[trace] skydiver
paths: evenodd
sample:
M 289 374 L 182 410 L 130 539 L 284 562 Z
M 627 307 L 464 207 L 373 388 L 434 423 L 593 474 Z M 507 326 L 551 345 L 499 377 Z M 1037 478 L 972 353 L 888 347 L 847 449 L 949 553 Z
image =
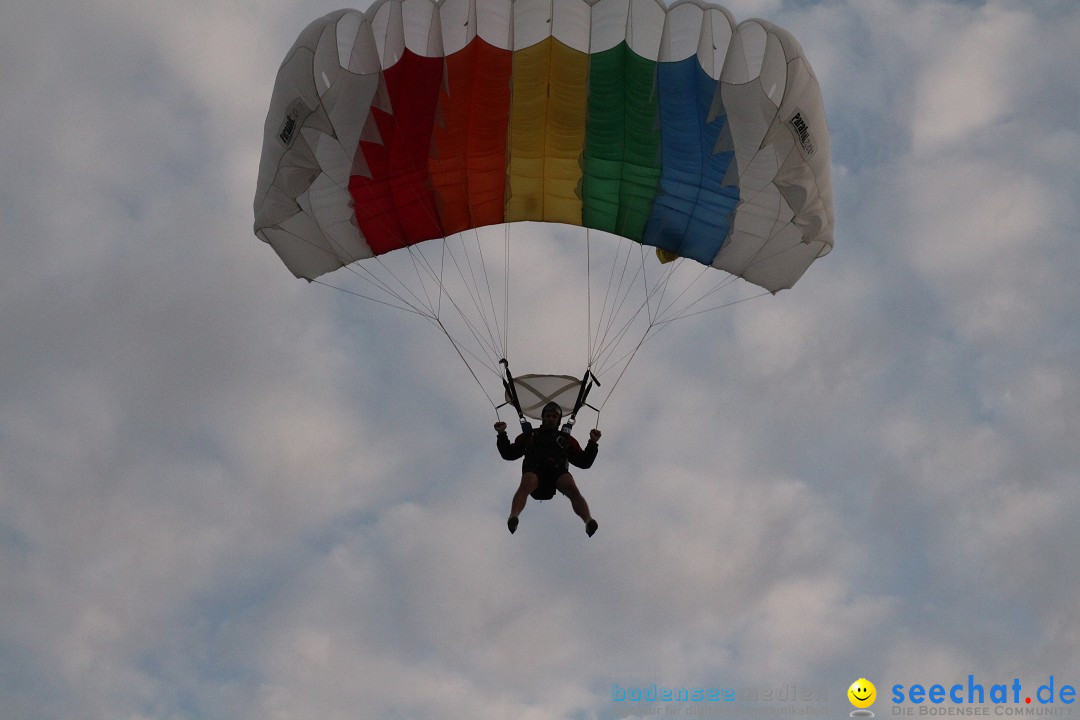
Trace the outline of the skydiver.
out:
M 497 447 L 504 460 L 512 461 L 524 457 L 521 482 L 513 498 L 511 510 L 507 523 L 510 532 L 515 533 L 522 512 L 530 495 L 537 500 L 551 499 L 557 490 L 570 499 L 574 511 L 585 523 L 587 535 L 592 537 L 599 525 L 591 516 L 587 503 L 577 487 L 573 477 L 568 471 L 568 463 L 583 469 L 590 468 L 596 458 L 601 431 L 592 428 L 586 448 L 582 449 L 577 441 L 570 434 L 559 429 L 563 411 L 557 403 L 549 402 L 543 409 L 541 426 L 530 433 L 519 435 L 511 444 L 506 433 L 506 423 L 499 421 L 493 426 L 498 434 Z

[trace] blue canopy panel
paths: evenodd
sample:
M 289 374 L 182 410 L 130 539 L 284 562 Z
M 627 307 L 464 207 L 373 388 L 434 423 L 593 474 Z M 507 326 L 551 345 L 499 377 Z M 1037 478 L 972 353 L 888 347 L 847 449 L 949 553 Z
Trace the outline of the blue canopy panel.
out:
M 738 186 L 723 184 L 734 157 L 733 149 L 718 150 L 719 140 L 726 127 L 727 117 L 721 108 L 712 121 L 708 121 L 717 91 L 717 82 L 703 70 L 694 56 L 681 61 L 658 63 L 657 77 L 661 130 L 661 174 L 657 196 L 654 201 L 642 242 L 709 265 L 729 236 L 739 195 Z

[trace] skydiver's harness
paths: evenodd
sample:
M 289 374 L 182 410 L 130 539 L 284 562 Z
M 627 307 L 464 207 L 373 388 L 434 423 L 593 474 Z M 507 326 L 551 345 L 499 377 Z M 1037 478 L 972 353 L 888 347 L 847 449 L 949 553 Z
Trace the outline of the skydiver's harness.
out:
M 525 458 L 523 470 L 536 472 L 540 477 L 552 473 L 558 474 L 569 471 L 568 457 L 568 449 L 571 442 L 564 433 L 538 429 L 523 439 Z
M 572 411 L 562 426 L 561 431 L 570 434 L 576 421 L 577 412 L 584 406 L 599 412 L 599 410 L 586 402 L 589 393 L 594 385 L 600 386 L 599 382 L 589 368 L 585 371 L 579 383 L 578 391 Z M 505 377 L 502 382 L 506 393 L 507 401 L 496 407 L 496 410 L 509 404 L 517 411 L 522 432 L 526 436 L 530 435 L 533 430 L 531 423 L 527 420 L 522 409 L 515 385 L 514 378 L 509 368 L 507 359 L 499 359 L 499 364 L 504 365 Z

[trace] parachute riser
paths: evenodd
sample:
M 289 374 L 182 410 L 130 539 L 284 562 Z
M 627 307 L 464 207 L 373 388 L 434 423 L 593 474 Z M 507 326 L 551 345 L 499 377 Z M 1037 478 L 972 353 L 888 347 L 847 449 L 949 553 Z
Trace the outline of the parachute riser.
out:
M 574 407 L 569 417 L 562 427 L 562 432 L 571 433 L 576 420 L 576 416 L 580 409 L 586 406 L 598 412 L 597 408 L 587 404 L 586 400 L 594 384 L 600 386 L 599 382 L 592 373 L 591 368 L 587 369 L 582 377 Z
M 521 408 L 516 389 L 513 376 L 509 368 L 507 360 L 504 358 L 499 360 L 499 364 L 503 365 L 505 370 L 505 378 L 502 382 L 510 403 L 517 412 L 523 435 L 529 435 L 533 429 L 531 424 L 526 418 Z

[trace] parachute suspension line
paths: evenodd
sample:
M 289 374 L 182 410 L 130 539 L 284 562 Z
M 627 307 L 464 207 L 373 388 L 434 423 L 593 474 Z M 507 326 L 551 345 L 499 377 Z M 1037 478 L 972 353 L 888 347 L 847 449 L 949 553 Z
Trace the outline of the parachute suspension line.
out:
M 432 318 L 421 310 L 412 306 L 404 305 L 399 305 L 338 286 L 330 284 L 324 281 L 317 279 L 310 280 L 310 282 L 356 297 L 365 299 L 395 309 L 415 314 L 428 320 L 432 320 Z
M 657 279 L 652 289 L 647 292 L 645 300 L 647 316 L 651 326 L 655 320 L 663 303 L 668 286 L 684 263 L 685 258 L 679 257 L 663 266 L 663 271 Z M 642 252 L 642 268 L 643 278 L 645 275 L 645 256 Z
M 606 312 L 608 300 L 611 291 L 611 287 L 614 275 L 615 268 L 617 264 L 617 254 L 616 261 L 612 262 L 611 269 L 608 280 L 596 325 L 596 335 L 599 336 L 601 332 L 601 328 Z M 594 357 L 594 348 L 590 348 L 590 362 Z M 590 319 L 590 337 L 592 325 Z M 591 281 L 590 283 L 590 295 L 591 293 Z M 600 341 L 598 336 L 597 342 Z
M 455 341 L 449 335 L 440 317 L 432 306 L 431 301 L 427 286 L 419 272 L 415 258 L 413 260 L 413 267 L 417 274 L 417 278 L 424 295 L 428 300 L 428 304 L 424 305 L 413 291 L 411 291 L 387 265 L 387 263 L 382 261 L 381 256 L 376 256 L 375 260 L 380 268 L 396 281 L 411 296 L 420 304 L 423 310 L 417 309 L 417 312 L 426 320 L 436 327 L 441 329 L 452 344 Z M 372 278 L 373 282 L 378 282 L 383 285 L 387 285 L 387 283 L 378 279 L 372 271 L 367 268 L 363 268 L 364 272 Z M 456 347 L 455 348 L 460 356 L 461 351 Z
M 374 259 L 376 264 L 383 269 L 383 273 L 393 279 L 403 292 L 394 289 L 386 279 L 378 277 L 366 263 L 356 263 L 346 266 L 350 273 L 362 279 L 366 279 L 372 284 L 399 301 L 407 305 L 417 312 L 426 316 L 431 316 L 430 307 L 424 305 L 418 296 L 387 267 L 380 256 L 375 256 Z M 406 299 L 406 294 L 412 297 L 413 303 Z M 423 307 L 424 311 L 419 310 Z
M 645 267 L 645 253 L 642 247 L 640 253 L 642 282 L 645 288 L 644 298 L 641 304 L 614 336 L 596 355 L 599 370 L 622 366 L 618 376 L 605 397 L 605 403 L 621 380 L 638 350 L 672 320 L 707 311 L 703 310 L 687 314 L 687 310 L 734 280 L 734 276 L 727 275 L 718 285 L 693 302 L 670 317 L 666 316 L 691 288 L 710 268 L 704 266 L 691 283 L 674 298 L 665 298 L 673 277 L 683 263 L 684 258 L 679 258 L 664 268 L 664 272 L 650 288 Z M 646 315 L 647 326 L 635 345 L 622 355 L 615 357 L 615 352 L 637 318 L 643 311 Z M 717 309 L 750 299 L 745 298 L 708 309 Z M 754 297 L 770 294 L 766 292 Z
M 587 308 L 586 317 L 587 343 L 586 350 L 586 370 L 581 382 L 577 399 L 569 420 L 563 429 L 568 432 L 572 429 L 577 413 L 584 404 L 589 390 L 594 382 L 599 385 L 593 373 L 594 350 L 592 328 L 591 258 L 591 228 L 586 227 L 586 302 Z
M 450 293 L 444 293 L 447 299 L 479 347 L 488 352 L 492 349 L 487 343 L 490 338 L 485 339 L 474 323 Z M 427 258 L 422 252 L 418 251 L 413 252 L 410 246 L 410 253 L 418 267 L 422 267 L 441 288 L 445 289 L 442 279 L 436 273 Z M 435 316 L 439 326 L 461 354 L 460 348 L 444 325 L 440 316 Z M 483 361 L 486 366 L 496 372 L 490 356 L 487 361 Z
M 606 349 L 606 355 L 603 359 L 604 367 L 608 367 L 622 365 L 619 373 L 597 410 L 598 417 L 600 411 L 611 397 L 619 384 L 637 353 L 647 340 L 656 335 L 668 321 L 661 322 L 659 319 L 662 313 L 660 309 L 666 289 L 677 268 L 682 264 L 683 258 L 679 258 L 668 267 L 650 291 L 647 287 L 647 276 L 644 270 L 644 249 L 641 253 L 641 266 L 643 281 L 646 285 L 645 297 L 642 303 L 620 330 L 615 339 Z M 649 324 L 633 348 L 613 361 L 612 355 L 636 318 L 645 309 Z M 657 315 L 652 314 L 652 298 L 659 293 L 656 299 Z
M 492 405 L 498 415 L 498 407 L 487 391 L 469 362 L 465 357 L 457 342 L 454 340 L 441 321 L 437 319 L 436 324 L 440 328 L 459 356 L 476 383 L 480 388 L 488 402 Z M 488 367 L 494 374 L 498 375 L 497 370 Z
M 650 324 L 635 347 L 629 352 L 627 358 L 614 382 L 610 386 L 604 399 L 596 409 L 598 417 L 600 412 L 614 393 L 615 389 L 619 384 L 630 364 L 645 341 L 648 337 L 650 332 L 654 326 Z
M 750 300 L 756 299 L 773 293 L 767 290 L 761 293 L 722 303 L 691 312 L 692 309 L 702 303 L 707 299 L 735 282 L 740 276 L 732 273 L 725 273 L 724 277 L 715 286 L 669 316 L 665 316 L 679 299 L 689 290 L 689 286 L 658 315 L 654 324 L 663 325 L 681 319 L 732 306 Z M 797 247 L 802 244 L 801 240 L 797 240 L 789 245 L 778 249 L 766 256 L 761 255 L 767 241 L 763 241 L 761 246 L 754 252 L 742 268 L 744 272 L 758 263 L 767 261 Z M 699 277 L 694 279 L 694 283 L 708 272 L 709 268 L 705 267 Z
M 345 266 L 352 275 L 392 298 L 391 301 L 316 279 L 310 281 L 337 291 L 420 316 L 440 329 L 452 344 L 465 363 L 471 374 L 476 377 L 472 364 L 464 356 L 468 356 L 498 376 L 493 358 L 501 356 L 492 348 L 498 345 L 498 340 L 484 352 L 489 356 L 486 360 L 454 340 L 448 329 L 442 321 L 442 293 L 446 291 L 445 285 L 440 278 L 444 270 L 435 271 L 429 258 L 417 246 L 405 246 L 421 287 L 415 291 L 379 256 L 369 259 L 374 262 L 359 262 Z M 481 347 L 485 346 L 474 324 L 456 304 L 452 296 L 447 292 L 447 299 L 454 306 L 462 320 Z M 423 272 L 440 285 L 440 295 L 434 302 L 423 276 Z M 381 268 L 379 273 L 373 272 L 373 266 Z M 448 249 L 453 259 L 453 249 Z M 424 295 L 423 300 L 417 293 Z M 345 253 L 336 253 L 339 257 Z
M 612 328 L 622 308 L 626 297 L 632 289 L 632 284 L 627 282 L 628 269 L 632 250 L 631 246 L 627 246 L 626 256 L 622 258 L 621 269 L 612 299 L 612 303 L 601 341 L 601 347 L 606 342 Z M 619 265 L 619 258 L 617 253 L 615 266 Z M 620 250 L 624 246 L 620 245 Z
M 602 339 L 590 350 L 590 373 L 596 365 L 598 373 L 603 368 L 611 367 L 611 357 L 624 339 L 637 318 L 645 311 L 648 325 L 634 347 L 617 361 L 626 360 L 615 382 L 609 389 L 604 402 L 610 397 L 637 351 L 649 336 L 655 325 L 655 318 L 652 311 L 654 298 L 663 291 L 675 270 L 672 266 L 665 267 L 664 272 L 657 284 L 650 288 L 645 265 L 645 248 L 638 242 L 637 247 L 638 262 L 636 268 L 631 268 L 630 259 L 634 246 L 629 244 L 625 257 L 621 257 L 621 249 L 616 255 L 605 296 L 604 306 L 597 327 L 605 325 Z M 638 276 L 640 276 L 644 295 L 642 302 L 629 315 L 616 332 L 612 334 L 616 321 L 620 316 Z M 614 269 L 621 261 L 622 267 L 618 282 L 614 282 Z M 612 296 L 612 287 L 615 288 L 611 306 L 611 314 L 607 315 L 608 307 L 607 299 Z M 608 320 L 602 321 L 606 314 Z
M 712 288 L 690 303 L 683 307 L 676 313 L 669 317 L 658 316 L 656 324 L 665 324 L 674 320 L 680 319 L 712 310 L 730 306 L 754 297 L 760 297 L 771 293 L 767 291 L 761 294 L 725 303 L 709 308 L 692 312 L 688 312 L 694 307 L 708 298 L 734 282 L 738 276 L 728 274 Z M 689 286 L 680 296 L 687 291 Z
M 478 323 L 465 312 L 452 293 L 447 290 L 443 270 L 437 272 L 428 257 L 416 246 L 407 247 L 415 265 L 423 268 L 434 282 L 440 285 L 440 308 L 442 295 L 453 306 L 461 320 L 468 328 L 479 346 L 485 347 L 493 364 L 498 355 L 499 342 L 492 330 L 487 311 L 481 307 L 482 300 L 479 296 L 479 290 L 473 287 L 478 284 L 475 278 L 475 273 L 470 273 L 472 280 L 466 278 L 456 254 L 447 239 L 443 242 L 443 254 L 449 256 L 475 308 L 486 333 L 486 338 L 481 336 L 485 334 L 477 327 Z M 468 256 L 468 250 L 463 243 L 463 251 Z
M 426 306 L 378 256 L 376 261 L 386 275 L 392 278 L 408 293 L 416 300 L 416 305 L 403 299 L 389 287 L 389 283 L 373 274 L 370 268 L 360 265 L 356 267 L 348 266 L 351 273 L 361 278 L 365 278 L 383 290 L 399 298 L 407 307 L 400 307 L 363 294 L 328 284 L 322 281 L 313 281 L 328 287 L 359 297 L 400 309 L 404 309 L 419 315 L 440 329 L 451 342 L 471 373 L 475 376 L 472 366 L 462 355 L 468 354 L 477 362 L 496 373 L 489 360 L 484 360 L 466 348 L 462 348 L 451 336 L 433 306 L 418 270 L 418 276 L 429 301 Z M 410 253 L 415 268 L 424 267 L 426 271 L 432 272 L 425 256 L 423 264 L 417 261 L 414 253 Z
M 480 295 L 479 286 L 468 249 L 462 237 L 462 252 L 469 267 L 469 278 L 466 277 L 458 258 L 450 244 L 449 238 L 443 240 L 444 255 L 448 253 L 452 263 L 479 318 L 479 324 L 483 324 L 486 338 L 481 338 L 477 322 L 467 318 L 454 301 L 450 293 L 446 292 L 447 299 L 458 309 L 463 321 L 469 326 L 479 344 L 486 345 L 494 361 L 498 353 L 498 340 L 493 332 L 486 307 L 482 307 L 482 299 Z M 441 275 L 437 279 L 445 293 L 445 285 Z
M 393 279 L 404 291 L 413 298 L 417 305 L 421 306 L 426 310 L 425 314 L 433 318 L 437 318 L 427 287 L 423 282 L 413 262 L 413 269 L 417 274 L 419 289 L 415 291 L 392 270 L 388 263 L 384 261 L 383 257 L 380 255 L 374 258 L 376 264 L 381 268 L 381 272 Z M 418 296 L 418 292 L 422 292 L 424 296 L 423 300 Z M 369 269 L 365 268 L 373 278 L 375 273 L 371 273 Z M 385 281 L 381 281 L 388 285 Z
M 597 322 L 597 338 L 590 351 L 590 366 L 596 365 L 598 361 L 602 362 L 602 357 L 607 347 L 612 343 L 618 343 L 618 334 L 613 340 L 609 340 L 609 336 L 614 323 L 622 306 L 619 297 L 626 298 L 622 288 L 627 285 L 627 269 L 632 246 L 627 246 L 627 253 L 625 259 L 621 257 L 623 245 L 619 244 L 616 248 L 616 253 L 611 269 L 600 315 Z M 621 259 L 623 268 L 617 284 L 615 282 L 615 271 Z M 610 316 L 608 312 L 608 302 L 611 298 Z
M 616 367 L 622 362 L 622 367 L 618 376 L 609 389 L 607 394 L 597 409 L 597 415 L 611 397 L 636 354 L 646 341 L 654 337 L 671 322 L 688 317 L 716 310 L 770 295 L 769 290 L 761 293 L 691 313 L 682 313 L 666 319 L 661 319 L 651 322 L 645 333 L 635 347 L 609 364 Z M 722 284 L 727 284 L 731 281 L 726 281 Z
M 637 308 L 627 319 L 611 340 L 605 340 L 605 343 L 598 352 L 597 357 L 602 367 L 610 366 L 609 359 L 642 312 L 646 312 L 648 323 L 638 347 L 655 324 L 655 319 L 652 315 L 653 298 L 659 293 L 661 297 L 677 266 L 678 260 L 670 266 L 666 267 L 663 274 L 656 284 L 645 293 L 645 297 Z M 644 252 L 641 251 L 641 269 L 643 278 L 647 277 L 644 270 Z
M 625 338 L 630 328 L 644 310 L 648 318 L 648 326 L 634 347 L 620 359 L 632 358 L 653 329 L 652 303 L 655 296 L 664 286 L 673 269 L 665 268 L 664 278 L 654 287 L 650 288 L 645 266 L 645 250 L 641 244 L 618 244 L 608 276 L 600 309 L 594 323 L 592 300 L 592 255 L 591 232 L 587 227 L 586 234 L 587 301 L 588 331 L 588 373 L 594 376 L 603 367 L 610 367 L 610 357 Z M 626 303 L 637 282 L 635 278 L 640 278 L 643 287 L 644 300 L 634 311 L 626 309 Z M 615 381 L 608 390 L 604 403 L 618 384 L 626 370 L 628 359 Z M 631 262 L 636 245 L 637 263 Z M 622 322 L 621 317 L 627 314 L 629 318 Z
M 466 348 L 462 348 L 453 338 L 446 328 L 441 319 L 429 311 L 415 306 L 406 301 L 404 306 L 395 305 L 371 296 L 333 285 L 321 280 L 316 279 L 311 282 L 357 297 L 415 314 L 430 322 L 444 334 L 457 353 L 493 408 L 498 408 L 477 376 L 472 364 L 464 355 L 467 354 L 480 364 L 498 376 L 497 371 L 480 358 Z M 364 268 L 371 281 L 385 285 L 382 281 L 375 277 L 368 269 Z M 364 276 L 354 270 L 354 274 L 360 277 Z M 389 274 L 394 275 L 383 265 Z
M 655 322 L 671 309 L 674 305 L 686 295 L 690 290 L 711 268 L 703 265 L 692 281 L 677 295 L 673 298 L 669 299 L 666 305 L 661 305 L 658 309 L 657 315 L 650 319 Z
M 649 340 L 655 337 L 673 321 L 727 307 L 758 298 L 770 295 L 768 290 L 752 296 L 742 298 L 692 312 L 688 311 L 706 298 L 711 296 L 722 288 L 733 283 L 737 276 L 727 274 L 723 280 L 700 297 L 670 316 L 665 316 L 671 309 L 689 290 L 689 286 L 668 302 L 655 316 L 650 313 L 648 326 L 635 346 L 617 358 L 612 358 L 617 342 L 613 343 L 607 356 L 603 359 L 604 367 L 621 366 L 621 370 L 609 389 L 607 394 L 597 410 L 598 414 L 614 392 L 640 348 Z M 666 273 L 647 294 L 646 302 L 659 292 L 661 297 L 674 271 L 673 267 L 670 272 Z M 689 285 L 696 283 L 711 268 L 705 267 Z M 622 331 L 623 333 L 629 328 L 629 322 Z M 675 263 L 681 262 L 681 257 Z
M 388 282 L 378 277 L 361 260 L 341 264 L 350 273 L 361 280 L 365 280 L 382 292 L 397 301 L 400 305 L 324 282 L 314 278 L 305 278 L 311 282 L 396 309 L 421 315 L 426 317 L 430 314 L 420 309 L 423 304 L 415 294 L 391 272 L 387 271 L 404 293 L 394 290 Z M 348 255 L 344 248 L 324 233 L 323 237 L 331 248 L 329 249 L 301 236 L 292 236 L 296 239 L 325 255 L 332 256 L 340 262 Z M 415 304 L 406 299 L 405 294 L 412 296 Z M 381 264 L 379 256 L 373 258 Z
M 597 344 L 592 353 L 591 361 L 595 361 L 609 342 L 608 337 L 626 298 L 634 284 L 627 282 L 627 270 L 631 251 L 628 247 L 625 259 L 621 258 L 623 245 L 617 245 L 616 253 L 609 276 L 601 312 L 597 322 Z M 622 261 L 622 270 L 616 285 L 615 281 L 616 269 L 620 263 L 620 257 Z M 610 313 L 608 307 L 609 298 L 611 300 Z
M 424 293 L 428 306 L 435 317 L 439 317 L 439 314 L 433 301 L 430 293 L 422 275 L 416 257 L 418 251 L 414 252 L 414 247 L 408 244 L 405 248 L 412 263 L 413 270 L 416 276 L 418 284 Z M 439 293 L 438 300 L 441 303 L 442 292 Z M 442 285 L 440 281 L 439 285 L 441 290 Z
M 703 309 L 692 312 L 684 312 L 672 317 L 661 320 L 656 323 L 657 327 L 664 326 L 672 322 L 705 313 L 721 309 L 773 294 L 767 290 L 761 293 Z
M 597 358 L 597 365 L 599 373 L 605 371 L 612 365 L 611 359 L 623 340 L 624 340 L 633 324 L 646 306 L 644 301 L 634 314 L 624 322 L 622 326 L 613 338 L 602 349 Z M 654 325 L 650 321 L 642 335 L 642 340 L 638 342 L 638 346 Z M 636 348 L 631 352 L 636 351 Z
M 639 243 L 640 266 L 643 288 L 646 300 L 648 303 L 650 298 L 649 289 L 649 279 L 645 269 L 645 256 L 644 245 Z M 651 305 L 647 311 L 648 317 L 652 317 Z
M 511 269 L 510 258 L 511 243 L 510 240 L 510 224 L 504 224 L 504 271 L 503 275 L 504 293 L 504 315 L 505 333 L 502 339 L 502 358 L 508 358 L 509 336 L 509 330 L 510 326 L 509 309 L 510 267 Z
M 633 246 L 628 246 L 627 252 L 623 262 L 616 299 L 617 303 L 612 309 L 612 312 L 609 318 L 608 326 L 605 330 L 605 338 L 608 336 L 617 318 L 621 313 L 624 306 L 630 294 L 634 288 L 634 280 L 637 275 L 637 271 L 631 268 L 630 262 L 633 249 Z
M 650 302 L 650 306 L 648 314 L 650 325 L 655 324 L 656 318 L 661 314 L 661 310 L 668 287 L 673 279 L 679 272 L 685 262 L 685 258 L 679 257 L 665 265 L 663 274 L 658 278 L 653 290 L 648 296 Z
M 439 277 L 440 279 L 439 285 L 440 291 L 437 312 L 437 316 L 441 317 L 442 303 L 443 296 L 445 295 L 445 287 L 441 280 L 444 276 L 445 268 L 445 259 L 447 248 L 447 241 L 445 236 L 441 244 L 440 263 Z
M 587 365 L 590 370 L 592 369 L 593 355 L 592 321 L 591 282 L 591 229 L 586 227 L 586 280 L 587 302 Z
M 596 359 L 602 363 L 603 356 L 611 348 L 618 345 L 621 341 L 626 331 L 639 315 L 641 310 L 640 306 L 623 322 L 622 326 L 613 332 L 616 322 L 622 315 L 622 311 L 628 297 L 634 286 L 633 280 L 628 278 L 636 277 L 636 273 L 628 273 L 630 253 L 629 249 L 623 261 L 623 268 L 613 305 L 604 330 L 604 334 L 597 349 Z
M 497 312 L 493 296 L 490 277 L 487 271 L 482 246 L 480 242 L 479 234 L 474 227 L 472 232 L 475 239 L 481 266 L 487 290 L 488 298 L 488 302 L 491 310 L 497 338 L 496 345 L 505 347 L 505 343 L 502 341 L 503 335 L 502 329 L 500 326 Z M 505 353 L 500 356 L 505 358 Z M 504 314 L 504 323 L 506 318 Z
M 475 264 L 466 247 L 464 234 L 458 235 L 461 239 L 465 257 L 468 264 L 471 282 L 466 284 L 472 294 L 475 288 L 475 302 L 489 336 L 493 352 L 498 353 L 500 342 L 500 333 L 498 317 L 491 297 L 490 282 L 478 234 L 474 232 L 476 240 L 477 260 Z M 488 299 L 487 304 L 483 302 L 481 285 L 477 275 L 477 264 L 479 268 L 479 272 L 487 289 Z M 490 322 L 488 315 L 490 308 Z
M 481 387 L 489 401 L 494 406 L 493 402 L 474 372 L 470 363 L 464 358 L 462 348 L 453 338 L 441 321 L 442 299 L 445 295 L 454 307 L 457 308 L 446 289 L 443 281 L 445 270 L 445 263 L 446 255 L 449 250 L 448 239 L 444 237 L 441 246 L 439 275 L 437 280 L 440 290 L 438 312 L 438 326 L 442 331 L 462 359 L 470 373 Z M 491 371 L 495 372 L 494 366 L 488 364 L 491 358 L 486 361 L 470 351 L 465 350 L 471 357 Z M 471 325 L 462 313 L 464 322 L 472 329 Z M 481 346 L 482 344 L 474 331 L 474 337 Z

